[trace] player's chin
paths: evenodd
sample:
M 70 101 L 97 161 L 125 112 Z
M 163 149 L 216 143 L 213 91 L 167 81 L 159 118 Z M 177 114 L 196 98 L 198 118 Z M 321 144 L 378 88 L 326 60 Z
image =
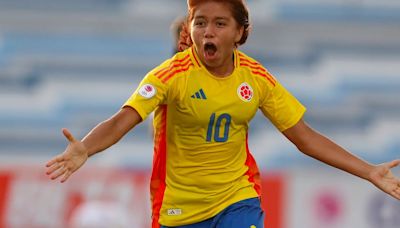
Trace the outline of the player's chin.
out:
M 220 66 L 221 66 L 221 62 L 220 59 L 216 58 L 213 58 L 209 59 L 205 59 L 205 65 L 212 68 L 216 68 Z

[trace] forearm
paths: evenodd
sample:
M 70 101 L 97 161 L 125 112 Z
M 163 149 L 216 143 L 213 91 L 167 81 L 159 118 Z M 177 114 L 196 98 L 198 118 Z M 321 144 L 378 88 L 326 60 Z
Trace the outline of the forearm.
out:
M 347 151 L 341 147 L 324 136 L 316 132 L 312 132 L 310 136 L 313 139 L 308 141 L 311 143 L 307 143 L 299 147 L 299 150 L 305 154 L 327 164 L 367 180 L 370 178 L 369 175 L 373 167 L 372 165 L 368 163 Z
M 122 138 L 123 134 L 118 134 L 118 130 L 116 130 L 116 123 L 111 119 L 107 119 L 109 120 L 104 121 L 99 124 L 94 128 L 81 140 L 87 150 L 88 154 L 89 157 L 99 152 L 103 151 L 113 145 L 117 142 Z
M 282 133 L 302 152 L 307 155 L 327 164 L 362 178 L 368 180 L 370 179 L 370 174 L 374 166 L 366 162 L 347 151 L 326 137 L 311 128 L 302 120 L 292 127 Z
M 99 124 L 82 139 L 82 142 L 86 148 L 88 153 L 89 157 L 108 148 L 116 143 L 129 131 L 136 125 L 141 122 L 141 118 L 137 112 L 131 108 L 123 108 L 117 113 L 115 115 Z

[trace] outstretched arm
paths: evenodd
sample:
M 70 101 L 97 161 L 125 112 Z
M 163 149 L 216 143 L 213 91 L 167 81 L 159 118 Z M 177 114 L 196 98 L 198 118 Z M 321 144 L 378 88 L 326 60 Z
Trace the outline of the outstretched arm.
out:
M 298 149 L 305 154 L 327 164 L 352 174 L 369 181 L 377 187 L 400 201 L 400 180 L 392 174 L 390 169 L 400 165 L 400 160 L 396 160 L 386 163 L 378 165 L 373 165 L 366 162 L 342 148 L 338 145 L 309 127 L 302 119 L 296 125 L 284 131 L 283 133 L 291 142 L 295 144 Z
M 70 176 L 73 173 L 83 165 L 89 157 L 108 148 L 116 143 L 130 130 L 142 120 L 137 111 L 129 107 L 125 107 L 110 118 L 104 121 L 91 130 L 81 141 L 75 139 L 73 135 L 66 129 L 63 129 L 63 133 L 69 142 L 69 144 L 63 153 L 59 154 L 46 163 L 47 170 L 46 173 L 52 180 L 62 177 L 60 182 L 65 182 Z

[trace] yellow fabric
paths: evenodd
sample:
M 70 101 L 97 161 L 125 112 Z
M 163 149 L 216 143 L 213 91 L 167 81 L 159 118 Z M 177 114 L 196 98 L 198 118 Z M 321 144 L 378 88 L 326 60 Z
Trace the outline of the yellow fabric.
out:
M 195 51 L 191 48 L 174 56 L 147 74 L 137 89 L 125 104 L 137 110 L 143 120 L 160 105 L 167 105 L 166 126 L 166 187 L 161 207 L 159 223 L 168 226 L 176 226 L 195 223 L 212 217 L 228 206 L 238 201 L 258 196 L 246 173 L 249 168 L 245 164 L 247 157 L 247 134 L 249 121 L 253 118 L 259 108 L 264 113 L 278 129 L 282 131 L 296 124 L 304 114 L 305 108 L 272 77 L 264 68 L 259 66 L 257 62 L 239 51 L 235 51 L 235 70 L 229 77 L 219 78 L 212 75 L 199 63 Z M 157 92 L 151 98 L 140 95 L 139 91 L 147 84 L 152 85 Z M 240 95 L 240 89 L 244 86 L 248 85 L 252 91 L 251 98 L 247 100 Z M 156 131 L 163 120 L 156 114 L 154 121 Z M 167 71 L 176 73 L 169 75 L 167 80 Z

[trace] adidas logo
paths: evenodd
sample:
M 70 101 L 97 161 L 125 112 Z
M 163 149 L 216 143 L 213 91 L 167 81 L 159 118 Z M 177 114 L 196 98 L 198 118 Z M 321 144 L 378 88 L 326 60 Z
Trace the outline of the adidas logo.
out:
M 198 99 L 206 100 L 207 98 L 203 90 L 204 89 L 200 89 L 200 90 L 191 96 L 191 98 Z

